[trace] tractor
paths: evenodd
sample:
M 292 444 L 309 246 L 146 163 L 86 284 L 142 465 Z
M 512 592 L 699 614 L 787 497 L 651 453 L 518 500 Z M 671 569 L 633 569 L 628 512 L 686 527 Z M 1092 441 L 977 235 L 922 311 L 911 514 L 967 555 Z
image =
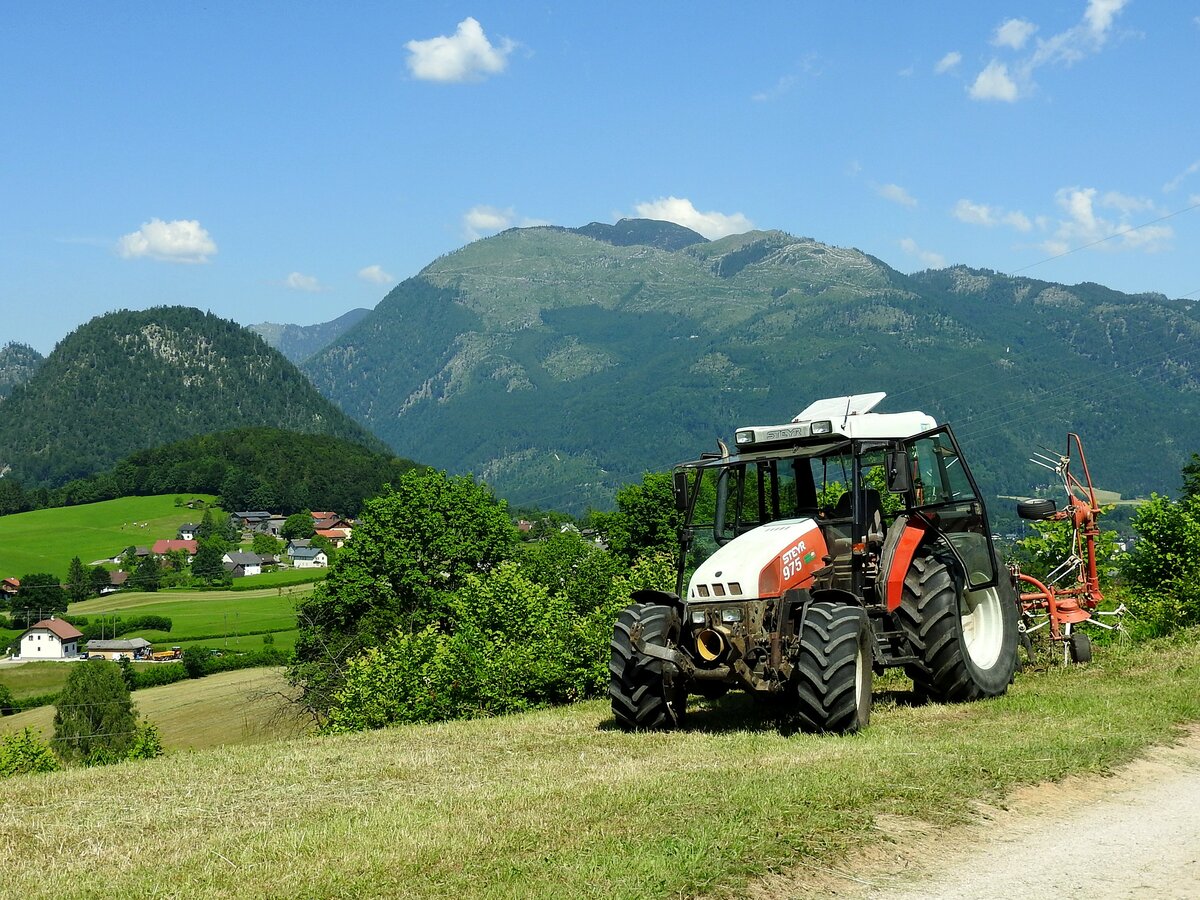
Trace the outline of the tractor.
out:
M 958 703 L 1005 694 L 1017 665 L 1018 607 L 1012 576 L 995 551 L 984 502 L 951 429 L 921 412 L 873 413 L 886 394 L 881 392 L 814 401 L 788 424 L 737 428 L 733 452 L 719 440 L 718 451 L 678 465 L 673 472 L 674 502 L 680 518 L 676 591 L 637 590 L 614 624 L 609 691 L 616 723 L 625 730 L 665 730 L 681 724 L 690 694 L 713 699 L 734 688 L 768 701 L 804 732 L 851 733 L 869 724 L 873 674 L 902 667 L 920 698 Z

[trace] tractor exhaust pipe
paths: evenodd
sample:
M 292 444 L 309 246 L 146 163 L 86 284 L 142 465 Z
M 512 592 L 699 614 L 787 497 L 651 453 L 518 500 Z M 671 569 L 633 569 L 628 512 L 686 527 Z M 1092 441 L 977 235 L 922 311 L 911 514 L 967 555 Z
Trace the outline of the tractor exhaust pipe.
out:
M 707 664 L 715 664 L 721 661 L 727 654 L 730 648 L 728 632 L 723 628 L 705 628 L 696 633 L 696 652 L 700 659 Z

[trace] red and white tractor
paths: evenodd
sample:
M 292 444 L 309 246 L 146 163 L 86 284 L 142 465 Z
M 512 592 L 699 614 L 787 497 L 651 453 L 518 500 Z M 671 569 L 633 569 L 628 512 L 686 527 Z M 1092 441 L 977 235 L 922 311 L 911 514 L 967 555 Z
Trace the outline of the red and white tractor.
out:
M 689 693 L 712 697 L 734 688 L 781 701 L 804 731 L 847 733 L 866 726 L 870 717 L 873 673 L 900 666 L 911 676 L 918 694 L 940 701 L 967 701 L 1004 694 L 1016 669 L 1018 607 L 1009 571 L 997 559 L 982 497 L 951 430 L 921 412 L 873 413 L 884 392 L 818 400 L 787 424 L 738 428 L 734 446 L 675 467 L 675 503 L 682 517 L 676 592 L 637 591 L 615 625 L 610 666 L 610 697 L 617 724 L 626 729 L 664 729 L 676 726 L 684 715 Z

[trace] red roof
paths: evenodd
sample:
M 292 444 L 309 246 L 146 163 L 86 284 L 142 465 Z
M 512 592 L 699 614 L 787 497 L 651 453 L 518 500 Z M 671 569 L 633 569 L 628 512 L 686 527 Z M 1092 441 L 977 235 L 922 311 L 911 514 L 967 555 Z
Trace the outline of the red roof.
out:
M 64 641 L 68 641 L 77 639 L 83 636 L 81 631 L 77 629 L 68 622 L 55 618 L 40 621 L 31 626 L 29 630 L 40 629 L 47 629 Z
M 338 528 L 316 529 L 315 534 L 331 540 L 348 539 L 351 534 L 351 529 L 343 527 Z
M 198 541 L 194 540 L 168 540 L 165 539 L 156 541 L 151 551 L 156 554 L 161 555 L 174 550 L 184 550 L 193 555 L 197 553 L 198 547 Z

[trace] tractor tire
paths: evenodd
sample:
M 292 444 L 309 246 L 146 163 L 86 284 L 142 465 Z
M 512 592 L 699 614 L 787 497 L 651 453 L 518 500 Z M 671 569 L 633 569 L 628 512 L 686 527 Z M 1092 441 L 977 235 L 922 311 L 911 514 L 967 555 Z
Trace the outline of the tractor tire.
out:
M 1069 653 L 1071 661 L 1078 664 L 1092 662 L 1092 647 L 1089 636 L 1085 633 L 1080 631 L 1072 631 L 1067 640 Z
M 800 729 L 808 732 L 845 734 L 855 732 L 868 725 L 872 702 L 872 631 L 865 610 L 843 603 L 814 602 L 809 607 L 800 632 L 800 646 L 795 658 L 791 684 L 791 701 Z
M 683 718 L 686 705 L 686 686 L 677 683 L 671 665 L 660 659 L 639 653 L 634 646 L 634 639 L 638 634 L 643 643 L 665 648 L 677 646 L 681 630 L 680 618 L 673 607 L 655 604 L 633 604 L 621 612 L 615 625 L 611 646 L 609 695 L 616 723 L 624 730 L 666 730 L 676 727 Z
M 917 692 L 941 702 L 965 702 L 1004 694 L 1016 671 L 1018 638 L 1016 598 L 1010 581 L 1002 572 L 996 586 L 973 592 L 966 591 L 943 562 L 932 557 L 914 559 L 905 578 L 901 602 L 896 615 L 920 662 L 907 668 Z

